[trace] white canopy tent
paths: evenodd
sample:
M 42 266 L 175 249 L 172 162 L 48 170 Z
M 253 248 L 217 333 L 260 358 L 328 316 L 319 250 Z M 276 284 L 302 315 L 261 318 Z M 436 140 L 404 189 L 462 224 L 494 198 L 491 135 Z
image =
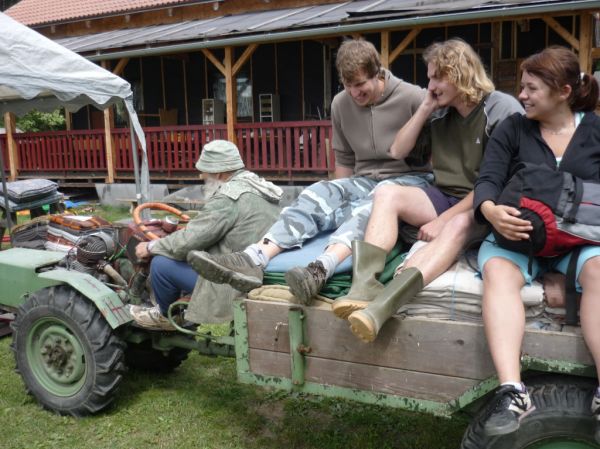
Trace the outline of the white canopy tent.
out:
M 22 115 L 33 109 L 41 111 L 52 111 L 62 106 L 72 113 L 87 105 L 92 105 L 103 110 L 116 102 L 123 101 L 128 112 L 131 129 L 137 200 L 140 204 L 147 200 L 149 188 L 149 175 L 144 134 L 133 106 L 133 93 L 128 82 L 16 21 L 0 12 L 0 115 L 9 112 Z M 2 175 L 3 190 L 6 194 L 3 154 L 0 149 L 0 171 Z M 137 152 L 137 145 L 135 135 L 142 148 L 141 171 Z

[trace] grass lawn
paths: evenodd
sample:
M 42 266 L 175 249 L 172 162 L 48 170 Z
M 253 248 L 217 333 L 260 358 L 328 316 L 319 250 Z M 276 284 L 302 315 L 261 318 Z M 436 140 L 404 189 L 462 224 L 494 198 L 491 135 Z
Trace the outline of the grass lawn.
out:
M 60 416 L 44 410 L 26 393 L 20 378 L 14 371 L 14 362 L 10 347 L 10 336 L 0 340 L 0 424 L 2 431 L 0 446 L 4 449 L 84 449 L 142 449 L 146 448 L 251 449 L 313 448 L 318 449 L 348 448 L 373 449 L 397 448 L 408 449 L 457 449 L 467 422 L 461 418 L 447 419 L 345 401 L 312 397 L 301 397 L 241 384 L 236 381 L 234 359 L 208 357 L 193 353 L 174 373 L 163 375 L 128 371 L 117 399 L 111 408 L 96 416 L 80 419 Z
M 457 449 L 468 421 L 461 417 L 448 419 L 340 400 L 294 395 L 237 383 L 234 358 L 208 357 L 193 353 L 173 374 L 154 374 L 132 371 L 127 372 L 116 401 L 109 409 L 95 416 L 81 419 L 60 416 L 42 409 L 26 392 L 20 377 L 14 370 L 14 360 L 10 347 L 11 337 L 0 339 L 0 449 L 86 449 L 160 449 L 164 448 L 203 449 L 359 449 Z M 93 208 L 78 214 L 97 214 L 114 221 L 129 215 L 124 209 Z

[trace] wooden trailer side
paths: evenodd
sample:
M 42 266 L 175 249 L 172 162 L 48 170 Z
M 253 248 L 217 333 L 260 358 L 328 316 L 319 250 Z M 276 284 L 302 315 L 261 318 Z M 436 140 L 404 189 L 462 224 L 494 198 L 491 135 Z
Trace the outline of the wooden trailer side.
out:
M 426 404 L 425 408 L 443 414 L 469 401 L 465 396 L 478 396 L 495 387 L 495 373 L 481 324 L 420 318 L 407 318 L 393 317 L 384 327 L 374 343 L 362 343 L 351 333 L 347 321 L 336 318 L 326 303 L 304 308 L 286 303 L 250 300 L 246 299 L 238 307 L 244 322 L 236 323 L 241 333 L 246 335 L 247 348 L 238 356 L 238 370 L 242 381 L 264 384 L 310 392 L 309 386 L 319 386 L 323 391 L 340 389 L 352 398 L 351 392 L 368 392 L 380 398 L 385 397 L 402 406 L 404 400 L 410 409 L 420 402 Z M 578 332 L 556 332 L 527 330 L 522 353 L 533 360 L 558 361 L 576 366 L 593 366 L 593 361 Z M 299 326 L 290 319 L 290 310 L 296 310 L 302 318 Z M 290 344 L 290 338 L 301 331 L 301 343 Z M 302 372 L 298 372 L 298 355 L 297 346 L 301 346 Z

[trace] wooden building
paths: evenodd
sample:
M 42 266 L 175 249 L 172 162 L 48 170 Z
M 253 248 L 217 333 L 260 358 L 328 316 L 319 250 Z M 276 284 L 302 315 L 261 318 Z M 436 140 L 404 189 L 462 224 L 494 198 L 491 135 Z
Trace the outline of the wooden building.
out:
M 565 45 L 578 53 L 584 71 L 593 72 L 595 59 L 599 58 L 600 1 L 444 0 L 354 0 L 139 0 L 135 2 L 76 0 L 22 0 L 7 11 L 9 15 L 63 45 L 127 79 L 133 85 L 136 107 L 146 128 L 152 179 L 176 183 L 198 178 L 193 165 L 205 140 L 218 137 L 236 140 L 248 167 L 274 179 L 296 182 L 321 178 L 333 170 L 329 115 L 331 99 L 341 88 L 334 65 L 336 51 L 343 39 L 361 37 L 372 41 L 380 50 L 384 64 L 402 79 L 426 86 L 426 68 L 421 59 L 422 52 L 430 43 L 452 37 L 464 38 L 479 52 L 499 89 L 516 94 L 519 84 L 519 62 L 525 57 L 551 44 Z M 9 135 L 9 158 L 19 159 L 10 175 L 14 178 L 47 173 L 48 177 L 64 178 L 78 176 L 86 182 L 101 178 L 111 182 L 130 179 L 131 159 L 128 154 L 128 133 L 120 109 L 104 112 L 86 108 L 68 118 L 67 132 Z M 63 155 L 64 159 L 43 157 L 48 152 Z M 105 154 L 111 152 L 113 164 L 107 164 Z

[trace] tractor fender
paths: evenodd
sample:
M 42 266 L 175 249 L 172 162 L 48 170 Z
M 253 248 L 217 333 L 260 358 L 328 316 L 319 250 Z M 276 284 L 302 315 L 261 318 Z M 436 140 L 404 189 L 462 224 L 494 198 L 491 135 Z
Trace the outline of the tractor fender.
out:
M 69 285 L 95 304 L 110 326 L 114 329 L 132 321 L 127 307 L 123 302 L 117 293 L 89 274 L 73 271 L 60 269 L 43 272 L 37 275 L 41 278 L 48 279 Z

